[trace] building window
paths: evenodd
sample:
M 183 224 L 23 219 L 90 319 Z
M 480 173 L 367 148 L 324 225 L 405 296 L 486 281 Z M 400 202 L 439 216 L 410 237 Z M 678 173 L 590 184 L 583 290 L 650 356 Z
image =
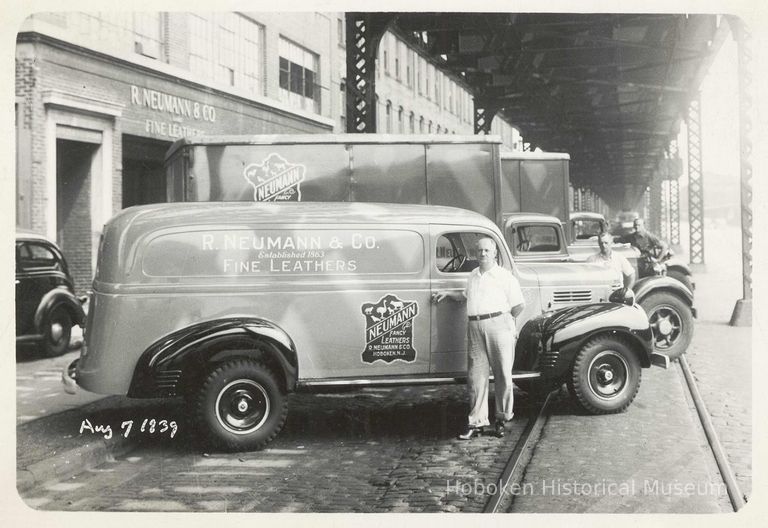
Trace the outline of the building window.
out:
M 398 80 L 402 82 L 405 68 L 403 67 L 404 63 L 404 54 L 406 53 L 404 43 L 398 40 L 396 42 L 396 76 Z
M 425 92 L 427 99 L 431 99 L 431 80 L 433 76 L 433 68 L 430 64 L 426 64 L 426 77 Z
M 337 42 L 340 47 L 345 47 L 345 26 L 343 18 L 337 18 Z
M 237 13 L 215 13 L 213 14 L 189 14 L 189 57 L 190 71 L 203 78 L 245 90 L 251 94 L 264 95 L 263 36 L 263 27 L 251 20 Z
M 163 28 L 166 14 L 158 12 L 130 12 L 106 11 L 104 12 L 68 12 L 64 14 L 67 31 L 69 35 L 103 46 L 110 47 L 119 52 L 128 51 L 152 58 L 164 60 L 165 38 Z
M 416 67 L 416 79 L 417 91 L 418 95 L 423 95 L 422 80 L 423 76 L 422 75 L 423 60 L 418 56 Z
M 157 59 L 161 58 L 162 48 L 162 14 L 158 12 L 137 12 L 133 14 L 133 26 L 135 34 L 135 51 L 140 54 Z
M 419 133 L 423 134 L 424 132 L 424 123 L 425 121 L 423 116 L 420 116 L 419 121 Z
M 403 108 L 401 105 L 398 109 L 398 133 L 402 134 L 404 131 Z
M 386 122 L 386 133 L 392 133 L 392 105 L 391 101 L 387 101 L 385 110 Z
M 441 126 L 439 125 L 437 125 L 436 129 L 436 133 L 439 134 L 441 133 Z
M 280 70 L 279 79 L 281 100 L 288 103 L 292 107 L 310 111 L 319 114 L 321 110 L 320 103 L 320 93 L 318 79 L 319 59 L 318 55 L 307 50 L 286 39 L 281 37 L 279 43 L 279 60 Z
M 441 93 L 440 86 L 442 79 L 442 73 L 435 71 L 434 93 L 434 97 L 435 101 L 438 105 L 438 107 L 442 106 L 440 96 Z
M 341 131 L 345 133 L 347 128 L 346 107 L 347 96 L 346 91 L 346 79 L 342 78 L 340 82 L 340 119 Z
M 433 130 L 433 122 L 430 120 L 428 124 L 428 133 L 431 134 Z
M 414 54 L 412 50 L 406 48 L 406 82 L 408 87 L 411 88 L 413 87 L 413 82 L 414 60 Z
M 409 117 L 409 130 L 410 134 L 414 134 L 415 132 L 415 117 L 414 112 L 410 112 Z

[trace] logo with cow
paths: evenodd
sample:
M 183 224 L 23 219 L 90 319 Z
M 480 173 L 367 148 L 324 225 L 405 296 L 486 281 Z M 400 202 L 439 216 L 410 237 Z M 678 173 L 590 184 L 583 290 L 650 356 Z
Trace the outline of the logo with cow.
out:
M 253 188 L 254 200 L 258 202 L 283 201 L 301 201 L 301 193 L 300 186 L 305 178 L 306 166 L 299 164 L 292 164 L 277 153 L 272 153 L 260 163 L 254 163 L 245 167 L 244 172 L 245 179 Z
M 413 362 L 417 356 L 413 344 L 413 327 L 414 319 L 418 314 L 418 305 L 416 301 L 401 300 L 396 295 L 388 294 L 377 302 L 363 304 L 361 309 L 366 321 L 365 337 L 366 341 L 365 349 L 362 354 L 362 361 L 369 364 L 379 360 L 390 363 L 396 360 L 408 362 Z

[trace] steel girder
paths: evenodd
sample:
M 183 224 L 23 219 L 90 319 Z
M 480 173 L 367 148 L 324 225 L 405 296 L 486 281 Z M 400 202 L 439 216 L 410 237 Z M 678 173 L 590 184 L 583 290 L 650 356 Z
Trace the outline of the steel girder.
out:
M 375 63 L 379 44 L 388 26 L 395 18 L 394 14 L 378 13 L 361 13 L 351 12 L 346 14 L 346 35 L 347 49 L 346 72 L 346 96 L 347 132 L 354 133 L 376 133 L 376 125 Z
M 690 233 L 689 256 L 691 264 L 701 267 L 704 265 L 704 215 L 703 182 L 702 147 L 701 124 L 701 108 L 700 97 L 697 93 L 690 103 L 687 118 L 689 191 L 689 213 Z
M 669 213 L 669 240 L 672 245 L 676 246 L 680 246 L 680 218 L 679 195 L 679 178 L 675 177 L 668 181 Z M 679 157 L 679 147 L 676 139 L 670 142 L 669 153 L 672 159 Z

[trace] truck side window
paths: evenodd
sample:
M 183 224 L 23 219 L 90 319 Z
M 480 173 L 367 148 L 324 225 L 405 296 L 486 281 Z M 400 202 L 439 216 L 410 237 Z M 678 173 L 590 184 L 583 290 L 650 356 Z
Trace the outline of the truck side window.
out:
M 436 266 L 439 271 L 447 273 L 467 273 L 479 266 L 475 249 L 478 238 L 486 235 L 482 233 L 472 232 L 458 232 L 456 233 L 447 233 L 440 236 L 437 241 L 435 260 Z
M 530 225 L 528 226 L 519 226 L 515 231 L 515 246 L 518 253 L 526 253 L 555 252 L 560 250 L 561 246 L 558 230 L 553 226 Z

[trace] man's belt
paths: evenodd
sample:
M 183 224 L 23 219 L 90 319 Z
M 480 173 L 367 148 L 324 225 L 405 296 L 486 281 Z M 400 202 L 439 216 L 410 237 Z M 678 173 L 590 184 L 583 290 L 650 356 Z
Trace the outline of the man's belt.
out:
M 495 312 L 486 314 L 476 315 L 472 315 L 468 316 L 470 321 L 475 321 L 488 319 L 497 317 L 503 314 L 505 312 L 497 311 L 499 312 Z

